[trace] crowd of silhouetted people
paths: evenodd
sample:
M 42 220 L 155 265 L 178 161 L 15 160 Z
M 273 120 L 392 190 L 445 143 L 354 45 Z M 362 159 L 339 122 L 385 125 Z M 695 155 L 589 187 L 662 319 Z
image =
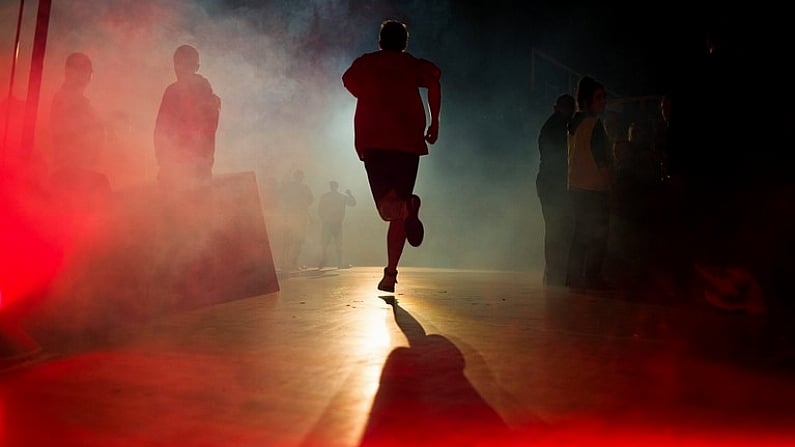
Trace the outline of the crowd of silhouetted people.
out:
M 785 131 L 791 113 L 787 99 L 793 95 L 787 90 L 779 95 L 765 94 L 771 73 L 760 69 L 769 56 L 758 46 L 763 39 L 739 40 L 737 31 L 717 28 L 706 35 L 704 47 L 694 57 L 683 58 L 680 73 L 670 82 L 670 89 L 659 97 L 657 114 L 651 118 L 613 120 L 602 103 L 601 93 L 595 95 L 592 78 L 582 78 L 574 95 L 559 95 L 552 113 L 539 132 L 540 165 L 536 183 L 545 223 L 545 285 L 596 291 L 636 289 L 659 294 L 669 300 L 704 300 L 721 309 L 760 313 L 792 308 L 795 239 L 792 230 L 795 219 L 789 141 Z M 582 123 L 588 124 L 584 137 Z

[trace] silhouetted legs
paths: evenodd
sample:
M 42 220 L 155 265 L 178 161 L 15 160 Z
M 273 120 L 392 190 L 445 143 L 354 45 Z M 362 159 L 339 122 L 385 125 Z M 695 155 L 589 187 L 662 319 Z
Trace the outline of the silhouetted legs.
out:
M 388 262 L 386 267 L 388 271 L 396 271 L 401 256 L 405 245 L 406 238 L 404 220 L 399 219 L 390 221 L 387 233 L 387 254 Z
M 568 280 L 569 286 L 593 289 L 602 289 L 607 287 L 602 276 L 602 270 L 606 253 L 609 225 L 609 206 L 607 193 L 601 192 L 576 189 L 570 191 L 574 213 L 574 232 L 569 259 Z
M 407 239 L 406 230 L 406 219 L 410 217 L 416 226 L 422 227 L 416 215 L 419 208 L 419 198 L 413 195 L 413 190 L 416 180 L 419 163 L 419 155 L 387 150 L 372 150 L 366 154 L 364 162 L 372 195 L 380 217 L 385 221 L 389 222 L 387 233 L 387 265 L 384 271 L 384 276 L 377 287 L 384 291 L 393 292 L 398 272 L 397 268 Z M 422 234 L 412 240 L 418 245 L 422 240 Z M 414 200 L 413 207 L 408 206 L 408 200 Z
M 336 222 L 332 223 L 323 223 L 321 231 L 321 258 L 319 264 L 320 268 L 324 267 L 325 263 L 328 258 L 327 253 L 329 244 L 333 242 L 338 268 L 344 268 L 343 257 L 342 222 Z
M 566 284 L 569 253 L 571 246 L 573 219 L 569 193 L 565 189 L 547 186 L 541 181 L 537 181 L 537 190 L 541 205 L 545 228 L 544 247 L 545 264 L 543 281 L 545 285 L 557 285 L 562 286 Z

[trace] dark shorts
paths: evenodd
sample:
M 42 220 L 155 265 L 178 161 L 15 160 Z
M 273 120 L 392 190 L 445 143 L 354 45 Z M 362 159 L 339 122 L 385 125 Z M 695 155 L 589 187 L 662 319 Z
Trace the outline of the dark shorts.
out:
M 413 193 L 418 171 L 419 161 L 419 155 L 395 151 L 383 150 L 370 150 L 365 152 L 364 164 L 373 198 L 377 202 L 382 198 L 393 188 L 397 194 L 398 198 L 406 199 Z

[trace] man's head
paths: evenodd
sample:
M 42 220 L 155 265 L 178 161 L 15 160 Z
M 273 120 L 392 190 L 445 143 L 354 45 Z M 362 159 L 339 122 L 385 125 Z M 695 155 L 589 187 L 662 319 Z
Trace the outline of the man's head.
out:
M 195 48 L 189 45 L 181 45 L 175 50 L 173 57 L 174 68 L 178 79 L 182 76 L 197 73 L 199 66 L 199 53 Z
M 604 85 L 597 81 L 593 77 L 585 76 L 578 81 L 577 92 L 577 104 L 579 109 L 591 113 L 600 113 L 604 112 L 606 105 L 606 91 Z
M 339 185 L 337 181 L 333 181 L 333 180 L 329 182 L 329 186 L 331 191 L 337 191 Z
M 381 23 L 379 38 L 379 48 L 383 50 L 400 51 L 406 51 L 409 34 L 407 30 L 407 26 L 403 23 L 395 20 L 387 20 Z
M 576 109 L 576 105 L 575 100 L 573 96 L 568 94 L 563 94 L 558 97 L 554 105 L 554 110 L 559 113 L 567 117 L 571 117 L 574 113 Z
M 93 68 L 91 60 L 85 53 L 76 52 L 71 54 L 66 58 L 65 69 L 65 80 L 68 84 L 77 86 L 82 88 L 86 87 L 92 78 L 93 72 Z

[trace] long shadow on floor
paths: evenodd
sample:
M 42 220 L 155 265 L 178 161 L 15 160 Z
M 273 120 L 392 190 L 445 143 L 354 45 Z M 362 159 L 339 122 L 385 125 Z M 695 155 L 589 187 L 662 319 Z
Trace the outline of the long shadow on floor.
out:
M 398 305 L 394 296 L 381 296 L 392 307 L 396 322 L 409 341 L 409 347 L 395 348 L 387 358 L 381 374 L 380 384 L 359 446 L 418 445 L 460 445 L 498 445 L 510 438 L 512 434 L 510 429 L 495 410 L 486 402 L 464 375 L 465 360 L 461 351 L 446 337 L 436 334 L 427 334 L 416 318 Z

